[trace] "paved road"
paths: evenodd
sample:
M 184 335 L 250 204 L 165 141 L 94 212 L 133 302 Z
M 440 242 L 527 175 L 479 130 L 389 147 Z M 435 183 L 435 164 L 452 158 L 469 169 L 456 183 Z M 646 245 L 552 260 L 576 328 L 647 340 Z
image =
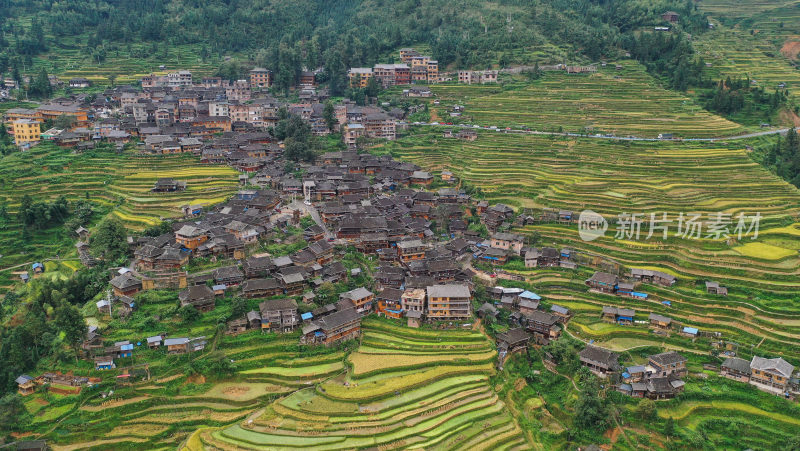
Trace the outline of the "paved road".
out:
M 520 129 L 508 129 L 500 127 L 492 128 L 485 126 L 481 126 L 477 127 L 472 124 L 465 124 L 447 125 L 443 123 L 410 123 L 409 126 L 429 126 L 454 128 L 493 130 L 506 133 L 557 136 L 578 137 L 590 139 L 620 140 L 623 141 L 649 141 L 653 142 L 664 141 L 716 142 L 721 141 L 738 140 L 777 134 L 785 134 L 789 128 L 776 129 L 747 134 L 713 138 L 684 138 L 674 139 L 646 138 L 631 136 L 618 136 L 607 134 L 586 134 L 563 132 L 551 132 Z
M 336 238 L 335 234 L 329 230 L 325 223 L 322 220 L 316 208 L 312 205 L 307 205 L 302 201 L 296 200 L 288 205 L 287 208 L 294 210 L 298 210 L 303 211 L 310 215 L 317 225 L 319 225 L 325 232 L 325 238 L 329 240 L 332 238 L 335 240 Z

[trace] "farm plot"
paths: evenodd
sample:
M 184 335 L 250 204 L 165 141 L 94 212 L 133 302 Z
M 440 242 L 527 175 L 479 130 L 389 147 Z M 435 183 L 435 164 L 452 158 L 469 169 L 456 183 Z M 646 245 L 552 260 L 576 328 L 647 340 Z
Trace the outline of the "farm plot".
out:
M 477 332 L 453 331 L 437 331 L 434 336 L 428 331 L 418 331 L 400 327 L 376 318 L 365 318 L 363 324 L 364 338 L 387 337 L 398 344 L 407 341 L 423 343 L 414 354 L 403 354 L 403 350 L 396 347 L 386 348 L 387 354 L 381 355 L 380 340 L 369 346 L 369 354 L 358 352 L 350 356 L 354 373 L 330 379 L 314 388 L 307 388 L 269 405 L 260 417 L 227 428 L 199 430 L 190 442 L 204 446 L 222 448 L 242 447 L 255 449 L 300 448 L 326 450 L 374 447 L 445 449 L 450 444 L 481 436 L 480 445 L 475 449 L 500 449 L 526 444 L 523 434 L 506 409 L 504 404 L 490 388 L 487 379 L 493 372 L 493 366 L 480 360 L 464 359 L 458 348 L 474 349 L 478 340 L 486 349 L 485 354 L 469 354 L 483 359 L 492 357 L 491 344 Z M 438 364 L 442 360 L 461 360 L 458 367 Z M 452 348 L 450 356 L 442 356 L 440 346 Z M 368 365 L 369 359 L 382 359 L 377 367 Z M 366 378 L 355 377 L 359 371 L 370 376 Z M 409 361 L 414 370 L 404 370 Z M 395 366 L 383 360 L 399 362 Z M 426 358 L 426 351 L 436 358 Z
M 512 83 L 506 86 L 488 85 L 438 85 L 431 87 L 441 103 L 433 109 L 440 118 L 448 118 L 448 109 L 454 104 L 465 105 L 465 111 L 459 119 L 480 125 L 517 128 L 525 125 L 535 130 L 549 130 L 562 129 L 571 132 L 590 130 L 594 133 L 613 133 L 620 136 L 632 135 L 651 138 L 663 133 L 671 133 L 681 137 L 707 137 L 735 135 L 745 130 L 742 126 L 705 111 L 690 98 L 663 88 L 638 64 L 626 60 L 622 65 L 622 70 L 616 70 L 613 63 L 593 74 L 567 74 L 560 72 L 547 72 L 542 79 L 529 83 Z
M 137 230 L 159 223 L 162 218 L 173 218 L 181 215 L 180 206 L 184 204 L 211 204 L 223 201 L 236 190 L 236 171 L 226 166 L 198 166 L 197 158 L 190 155 L 170 156 L 141 156 L 128 153 L 118 154 L 111 149 L 101 148 L 80 154 L 45 143 L 25 153 L 6 156 L 0 169 L 0 204 L 6 205 L 12 218 L 18 210 L 22 197 L 28 195 L 35 201 L 50 201 L 62 195 L 71 201 L 85 200 L 91 202 L 97 212 L 96 218 L 111 213 L 120 218 L 130 228 Z M 3 256 L 3 267 L 36 259 L 67 255 L 74 251 L 73 240 L 66 229 L 60 226 L 41 232 L 32 232 L 27 240 L 21 240 L 21 227 L 16 221 L 9 221 L 4 229 L 0 231 L 0 252 Z M 187 190 L 175 193 L 152 193 L 150 189 L 158 178 L 173 178 L 187 182 Z

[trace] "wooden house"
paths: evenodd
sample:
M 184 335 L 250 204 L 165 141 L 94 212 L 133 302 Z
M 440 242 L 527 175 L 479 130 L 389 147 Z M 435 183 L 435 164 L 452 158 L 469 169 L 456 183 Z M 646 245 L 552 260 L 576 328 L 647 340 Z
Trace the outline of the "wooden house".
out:
M 23 374 L 16 378 L 15 381 L 18 387 L 18 393 L 22 396 L 27 396 L 33 394 L 35 391 L 36 386 L 35 379 L 30 376 Z
M 650 313 L 648 319 L 651 327 L 657 331 L 669 331 L 671 327 L 672 322 L 671 318 L 658 314 L 654 313 Z
M 602 311 L 602 318 L 607 321 L 614 322 L 623 325 L 629 325 L 633 323 L 633 319 L 635 315 L 635 310 L 631 309 L 619 308 L 612 306 L 603 306 Z
M 594 273 L 592 277 L 586 281 L 586 285 L 596 290 L 607 293 L 615 293 L 618 287 L 619 280 L 618 276 L 608 273 L 598 271 Z
M 705 284 L 707 293 L 712 294 L 723 296 L 727 296 L 728 292 L 728 287 L 720 286 L 718 282 L 710 281 L 706 281 Z
M 727 378 L 741 382 L 748 383 L 751 375 L 751 371 L 750 362 L 741 358 L 731 357 L 725 360 L 721 365 L 720 370 L 720 375 Z
M 351 307 L 360 313 L 371 311 L 372 307 L 372 302 L 376 296 L 364 287 L 360 287 L 341 294 L 339 295 L 339 303 L 340 309 L 349 308 Z
M 178 338 L 168 338 L 164 340 L 164 344 L 167 348 L 167 354 L 181 354 L 189 352 L 189 338 L 183 337 Z
M 196 249 L 208 240 L 208 235 L 206 231 L 197 227 L 189 225 L 185 225 L 175 232 L 175 240 L 177 244 L 187 249 L 192 250 Z
M 360 335 L 361 315 L 353 309 L 345 309 L 347 310 L 338 311 L 313 321 L 302 329 L 301 343 L 312 344 L 323 344 L 328 345 L 342 341 L 356 338 Z
M 181 306 L 191 305 L 201 312 L 207 312 L 213 310 L 215 307 L 215 295 L 213 290 L 206 285 L 196 285 L 187 288 L 181 291 L 178 296 Z
M 508 352 L 513 352 L 522 349 L 527 349 L 531 336 L 531 335 L 522 328 L 514 328 L 496 335 L 498 345 L 505 345 Z
M 241 293 L 244 298 L 266 298 L 280 295 L 284 293 L 284 289 L 280 281 L 276 279 L 271 278 L 269 279 L 249 279 L 244 281 L 241 285 Z
M 568 322 L 572 315 L 571 311 L 565 307 L 556 304 L 552 304 L 550 310 L 551 314 L 557 317 L 560 323 L 565 324 Z
M 142 281 L 133 276 L 130 272 L 126 272 L 115 277 L 110 282 L 115 296 L 132 296 L 142 290 Z
M 561 329 L 558 325 L 559 321 L 557 317 L 546 312 L 535 310 L 532 312 L 523 316 L 523 320 L 526 324 L 526 330 L 532 334 L 534 338 L 539 344 L 546 345 L 560 337 Z
M 611 374 L 619 371 L 620 367 L 618 362 L 619 356 L 615 353 L 609 350 L 591 345 L 587 345 L 579 354 L 580 361 L 582 365 L 587 367 L 593 373 L 599 377 L 607 377 Z

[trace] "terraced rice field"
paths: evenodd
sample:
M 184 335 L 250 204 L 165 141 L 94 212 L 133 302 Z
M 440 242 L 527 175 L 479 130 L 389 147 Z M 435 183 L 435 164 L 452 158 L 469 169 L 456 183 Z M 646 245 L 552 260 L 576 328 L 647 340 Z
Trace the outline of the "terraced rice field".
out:
M 204 62 L 199 55 L 200 45 L 170 45 L 166 56 L 162 49 L 153 55 L 150 44 L 131 44 L 130 48 L 114 44 L 112 50 L 107 51 L 107 58 L 99 63 L 81 47 L 86 39 L 69 37 L 56 39 L 56 44 L 51 50 L 34 58 L 33 73 L 43 67 L 51 74 L 55 74 L 65 82 L 74 77 L 88 78 L 94 85 L 110 85 L 112 76 L 116 84 L 136 83 L 144 76 L 153 73 L 163 74 L 171 71 L 188 70 L 199 80 L 202 76 L 210 75 L 218 68 L 219 60 L 209 59 Z M 159 69 L 163 64 L 165 69 Z
M 79 403 L 78 396 L 70 396 L 77 402 L 58 407 L 42 406 L 40 401 L 30 398 L 27 404 L 35 419 L 32 428 L 43 434 L 54 450 L 79 449 L 100 446 L 104 449 L 123 449 L 134 447 L 141 449 L 175 449 L 190 433 L 203 426 L 219 427 L 243 420 L 266 403 L 342 372 L 344 353 L 331 350 L 313 357 L 303 356 L 296 349 L 297 336 L 281 337 L 252 333 L 237 337 L 222 337 L 215 346 L 229 358 L 239 361 L 240 356 L 257 356 L 280 355 L 263 361 L 254 360 L 237 364 L 238 375 L 228 380 L 211 383 L 197 377 L 188 377 L 181 372 L 192 356 L 163 356 L 156 358 L 157 352 L 139 351 L 153 353 L 147 358 L 154 379 L 131 385 L 120 384 L 113 388 L 115 393 L 111 400 L 100 399 L 98 390 L 87 389 Z M 277 374 L 288 365 L 309 368 L 305 376 Z M 318 369 L 319 365 L 339 361 L 339 367 L 327 372 Z M 91 373 L 111 380 L 121 370 Z M 265 374 L 251 374 L 247 371 L 256 368 L 265 369 Z
M 504 87 L 496 85 L 436 85 L 431 88 L 441 103 L 433 109 L 441 121 L 449 121 L 448 110 L 454 103 L 466 106 L 461 120 L 481 125 L 516 128 L 526 126 L 536 130 L 553 130 L 563 126 L 563 131 L 578 132 L 588 128 L 594 132 L 611 133 L 621 136 L 657 137 L 660 133 L 671 133 L 681 137 L 709 137 L 734 135 L 745 131 L 742 126 L 705 111 L 690 98 L 664 89 L 638 64 L 632 61 L 623 61 L 623 70 L 616 70 L 613 63 L 593 74 L 568 74 L 561 72 L 546 72 L 542 79 L 529 83 L 512 83 Z
M 800 225 L 797 221 L 800 205 L 797 189 L 765 171 L 748 157 L 741 144 L 717 145 L 678 143 L 624 143 L 514 135 L 491 131 L 480 132 L 475 142 L 442 138 L 439 132 L 428 131 L 386 145 L 385 149 L 399 157 L 434 170 L 449 169 L 470 185 L 480 188 L 490 202 L 501 202 L 517 207 L 539 209 L 549 207 L 576 211 L 591 209 L 613 220 L 623 212 L 647 214 L 639 240 L 612 238 L 616 227 L 612 224 L 605 237 L 589 243 L 578 240 L 577 227 L 548 224 L 531 227 L 548 239 L 574 243 L 576 247 L 617 258 L 620 262 L 668 269 L 688 277 L 727 277 L 785 291 L 798 286 L 797 276 L 800 265 L 795 249 L 781 241 L 794 241 Z M 721 212 L 732 215 L 761 213 L 758 242 L 781 248 L 782 254 L 753 255 L 751 240 L 744 236 L 741 242 L 707 239 L 695 240 L 675 237 L 679 212 L 701 214 L 704 221 L 709 222 L 709 215 Z M 663 213 L 673 221 L 670 235 L 666 241 L 657 236 L 646 241 L 650 213 Z M 757 250 L 770 249 L 761 245 Z
M 751 162 L 741 144 L 621 143 L 514 135 L 491 131 L 480 132 L 475 142 L 440 137 L 440 132 L 428 131 L 385 145 L 393 155 L 436 171 L 448 168 L 469 185 L 480 188 L 490 203 L 500 202 L 538 212 L 544 207 L 581 211 L 589 208 L 613 220 L 620 212 L 647 214 L 638 240 L 614 237 L 617 226 L 612 222 L 605 236 L 589 243 L 580 239 L 576 225 L 541 223 L 518 229 L 527 235 L 540 234 L 540 245 L 573 248 L 587 256 L 586 264 L 605 264 L 661 270 L 678 276 L 679 284 L 669 289 L 646 285 L 640 289 L 652 296 L 649 302 L 587 292 L 584 282 L 597 267 L 579 271 L 510 270 L 527 278 L 539 295 L 580 312 L 569 326 L 587 340 L 637 339 L 636 345 L 664 343 L 645 327 L 621 328 L 617 326 L 598 328 L 600 308 L 604 305 L 634 306 L 645 321 L 649 311 L 664 314 L 683 324 L 721 333 L 726 337 L 755 346 L 765 353 L 771 352 L 800 357 L 800 329 L 794 321 L 800 318 L 797 294 L 800 278 L 800 261 L 796 249 L 800 203 L 799 191 Z M 676 236 L 678 213 L 700 212 L 706 225 L 711 212 L 762 214 L 758 240 L 744 236 L 741 241 L 707 238 L 697 240 Z M 658 235 L 646 241 L 650 213 L 666 212 L 672 221 L 666 241 Z M 703 281 L 714 280 L 729 288 L 729 297 L 706 295 Z M 706 353 L 710 343 L 689 346 Z M 673 340 L 672 345 L 685 347 L 687 343 Z M 665 307 L 660 301 L 671 301 L 672 307 Z
M 758 35 L 752 36 L 744 30 L 738 28 L 730 29 L 722 27 L 700 35 L 693 43 L 698 55 L 706 62 L 713 65 L 705 71 L 708 75 L 717 80 L 730 76 L 732 79 L 748 77 L 769 92 L 773 91 L 779 84 L 784 83 L 792 96 L 796 99 L 800 83 L 800 70 L 792 66 L 789 60 L 782 55 L 779 50 L 783 44 L 773 42 Z M 798 12 L 798 20 L 800 20 L 800 8 L 796 8 Z
M 297 448 L 326 450 L 377 447 L 384 449 L 408 448 L 431 449 L 513 449 L 529 447 L 520 429 L 488 383 L 488 377 L 493 374 L 492 357 L 495 353 L 492 345 L 481 333 L 470 331 L 419 331 L 368 317 L 363 323 L 364 336 L 359 351 L 347 357 L 353 369 L 316 385 L 296 391 L 273 402 L 248 420 L 228 427 L 201 429 L 186 442 L 185 449 L 286 449 Z M 371 359 L 392 361 L 396 364 L 364 368 Z
M 800 32 L 800 0 L 704 0 L 698 4 L 703 11 L 708 11 L 715 19 L 723 18 L 735 20 L 743 31 L 751 29 L 763 38 L 769 40 L 780 48 L 786 40 L 798 40 Z
M 43 144 L 24 154 L 14 154 L 4 157 L 0 169 L 0 203 L 6 204 L 12 216 L 17 212 L 22 197 L 28 193 L 35 201 L 52 200 L 63 194 L 70 200 L 88 200 L 103 214 L 112 213 L 121 219 L 130 229 L 137 230 L 159 223 L 162 218 L 173 218 L 181 215 L 180 205 L 199 204 L 209 205 L 223 201 L 235 191 L 237 184 L 236 171 L 226 166 L 199 166 L 196 157 L 190 155 L 168 156 L 147 156 L 130 153 L 118 154 L 111 150 L 95 150 L 82 154 L 75 154 L 69 149 L 63 149 L 47 144 Z M 0 234 L 0 254 L 4 255 L 0 266 L 5 267 L 37 258 L 50 258 L 57 254 L 64 255 L 75 249 L 66 229 L 60 226 L 42 233 L 32 232 L 32 240 L 20 243 L 21 231 L 17 222 L 11 222 Z M 175 193 L 154 193 L 150 191 L 156 180 L 167 177 L 187 182 L 187 190 Z

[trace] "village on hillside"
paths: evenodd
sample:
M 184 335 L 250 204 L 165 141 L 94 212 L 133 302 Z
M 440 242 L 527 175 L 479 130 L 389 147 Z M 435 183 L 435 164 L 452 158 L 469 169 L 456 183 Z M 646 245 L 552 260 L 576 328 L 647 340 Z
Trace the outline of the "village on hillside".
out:
M 226 334 L 237 334 L 253 330 L 281 334 L 300 330 L 299 342 L 306 345 L 328 345 L 359 337 L 361 318 L 371 314 L 403 320 L 409 328 L 428 324 L 448 328 L 471 327 L 476 319 L 495 322 L 502 316 L 509 328 L 496 336 L 499 368 L 511 353 L 550 344 L 565 332 L 572 314 L 568 308 L 547 301 L 531 291 L 497 285 L 499 279 L 515 279 L 501 268 L 516 258 L 528 268 L 562 268 L 569 272 L 589 263 L 569 248 L 534 247 L 513 228 L 536 222 L 575 223 L 573 211 L 544 210 L 538 215 L 525 214 L 502 204 L 490 205 L 466 193 L 450 170 L 432 174 L 413 164 L 360 151 L 363 136 L 393 141 L 407 111 L 358 105 L 345 99 L 330 111 L 348 150 L 324 153 L 313 162 L 288 169 L 284 144 L 267 131 L 290 113 L 305 121 L 315 136 L 337 131 L 325 114 L 325 89 L 317 90 L 313 72 L 301 77 L 300 103 L 282 103 L 265 92 L 272 82 L 269 70 L 255 68 L 247 80 L 229 81 L 205 77 L 197 84 L 187 70 L 142 78 L 141 89 L 126 87 L 110 88 L 88 105 L 79 99 L 55 99 L 34 109 L 9 109 L 4 117 L 17 144 L 26 149 L 44 139 L 79 152 L 92 148 L 97 141 L 115 143 L 119 151 L 127 149 L 150 154 L 190 153 L 199 157 L 199 164 L 227 164 L 239 171 L 241 188 L 233 198 L 219 205 L 184 205 L 181 219 L 170 224 L 172 231 L 156 237 L 129 237 L 130 265 L 116 269 L 109 279 L 109 294 L 96 303 L 99 316 L 125 318 L 137 309 L 137 295 L 148 290 L 176 290 L 180 305 L 202 312 L 213 311 L 218 299 L 233 296 L 264 299 L 257 309 L 226 322 Z M 579 353 L 580 362 L 599 377 L 612 379 L 619 391 L 633 397 L 672 398 L 683 390 L 687 358 L 674 351 L 651 355 L 646 364 L 622 367 L 617 353 L 589 344 Z M 204 351 L 208 337 L 132 336 L 123 341 L 105 342 L 102 330 L 90 326 L 82 348 L 97 370 L 113 370 L 144 346 L 174 354 Z M 794 367 L 782 359 L 755 357 L 749 363 L 730 354 L 719 369 L 722 375 L 772 393 L 793 397 L 799 392 Z M 410 49 L 401 50 L 402 64 L 351 69 L 350 83 L 363 89 L 373 78 L 383 86 L 439 81 L 436 62 Z M 616 267 L 614 272 L 597 271 L 585 282 L 590 290 L 609 295 L 648 301 L 647 285 L 668 287 L 677 282 L 675 276 L 648 269 Z M 657 313 L 636 320 L 636 310 L 609 306 L 602 308 L 602 319 L 618 325 L 650 327 L 655 335 L 667 336 L 673 333 L 693 339 L 705 332 Z M 37 376 L 19 375 L 19 392 L 27 396 L 38 386 L 60 376 L 45 374 Z M 281 242 L 288 238 L 302 245 L 284 256 L 260 252 L 260 244 Z M 186 181 L 160 178 L 151 189 L 155 194 L 187 190 Z M 97 262 L 88 253 L 90 231 L 81 227 L 77 247 L 83 263 L 90 267 Z M 459 72 L 459 82 L 496 82 L 497 72 Z M 368 268 L 346 268 L 341 260 L 352 249 L 369 259 Z M 360 285 L 334 296 L 318 297 L 320 288 L 347 282 Z M 38 131 L 42 122 L 68 117 L 71 129 Z M 213 269 L 191 273 L 185 269 L 193 259 L 211 260 Z M 411 87 L 402 92 L 409 97 L 431 96 L 427 88 Z M 705 282 L 709 293 L 725 296 L 728 289 L 712 281 Z M 478 134 L 469 129 L 444 134 L 473 141 Z M 289 236 L 287 230 L 305 225 L 301 235 Z M 91 384 L 91 378 L 78 378 L 69 385 Z M 42 263 L 32 267 L 33 278 L 45 270 Z M 477 298 L 475 284 L 488 285 Z M 20 277 L 25 283 L 32 277 L 27 272 Z

